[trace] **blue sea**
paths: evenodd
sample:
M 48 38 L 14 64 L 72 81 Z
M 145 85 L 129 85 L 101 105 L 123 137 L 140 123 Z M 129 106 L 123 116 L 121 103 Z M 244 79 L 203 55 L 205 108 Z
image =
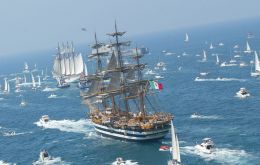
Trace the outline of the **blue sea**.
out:
M 148 68 L 153 69 L 157 62 L 162 61 L 166 63 L 167 70 L 159 72 L 164 78 L 159 80 L 163 85 L 164 89 L 156 94 L 158 105 L 162 111 L 171 112 L 174 116 L 174 121 L 180 144 L 182 164 L 189 165 L 247 164 L 254 165 L 260 164 L 260 115 L 259 111 L 260 99 L 260 80 L 250 76 L 251 68 L 250 60 L 254 59 L 252 54 L 243 54 L 247 40 L 253 50 L 260 51 L 260 20 L 248 20 L 250 21 L 233 22 L 213 25 L 161 32 L 129 37 L 134 42 L 149 48 L 150 52 L 142 61 L 148 64 Z M 0 164 L 39 164 L 39 154 L 42 149 L 46 149 L 53 158 L 53 160 L 44 164 L 112 165 L 117 157 L 123 157 L 129 164 L 150 165 L 165 165 L 170 158 L 170 152 L 161 152 L 157 149 L 162 145 L 171 145 L 171 139 L 170 134 L 163 139 L 154 142 L 140 143 L 121 141 L 103 137 L 95 133 L 93 126 L 87 116 L 88 108 L 82 103 L 79 90 L 74 83 L 69 89 L 59 89 L 55 88 L 56 82 L 52 79 L 43 82 L 42 88 L 35 91 L 30 88 L 23 88 L 22 93 L 14 93 L 14 82 L 11 82 L 11 93 L 7 95 L 0 95 Z M 55 48 L 49 50 L 2 57 L 0 63 L 0 81 L 3 87 L 3 77 L 14 78 L 16 73 L 21 73 L 25 60 L 32 69 L 35 62 L 40 70 L 47 67 L 51 76 L 52 62 L 55 52 Z M 198 151 L 195 146 L 205 137 L 212 138 L 216 146 L 213 154 L 205 154 Z M 237 66 L 221 67 L 215 64 L 215 53 L 219 56 L 220 62 L 228 61 L 236 55 L 242 56 L 236 59 L 238 64 L 242 61 L 249 65 L 244 67 Z M 252 96 L 244 99 L 236 98 L 235 94 L 242 87 L 246 87 Z M 42 115 L 49 115 L 51 120 L 45 128 L 40 127 L 39 120 Z M 83 45 L 78 45 L 78 49 L 85 55 L 89 53 Z M 207 62 L 201 62 L 203 50 L 207 52 Z M 20 107 L 22 97 L 28 103 L 26 107 Z M 186 31 L 191 39 L 188 43 L 184 42 Z M 248 39 L 247 32 L 253 33 L 255 37 Z M 195 111 L 200 115 L 196 118 L 190 117 Z M 51 93 L 55 93 L 57 98 L 48 98 Z M 170 55 L 164 55 L 163 50 L 174 53 Z M 201 76 L 200 72 L 208 72 L 207 76 Z M 235 53 L 234 45 L 240 45 Z M 16 131 L 14 136 L 8 135 L 12 131 Z M 195 81 L 195 77 L 200 77 L 201 81 Z M 212 42 L 214 49 L 208 49 Z M 222 42 L 223 46 L 218 45 Z

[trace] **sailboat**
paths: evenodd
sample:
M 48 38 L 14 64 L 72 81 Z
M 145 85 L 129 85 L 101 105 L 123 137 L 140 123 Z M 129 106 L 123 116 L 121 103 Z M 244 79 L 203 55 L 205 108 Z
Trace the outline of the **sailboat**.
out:
M 50 76 L 48 75 L 48 71 L 46 66 L 45 73 L 45 77 L 44 75 L 43 80 L 47 80 Z
M 163 138 L 170 131 L 170 123 L 173 118 L 172 114 L 164 112 L 153 112 L 155 109 L 160 110 L 153 105 L 156 100 L 150 101 L 151 97 L 154 98 L 153 93 L 157 90 L 162 90 L 163 87 L 161 83 L 151 79 L 144 79 L 142 71 L 145 69 L 146 65 L 141 63 L 140 60 L 144 55 L 139 53 L 136 47 L 136 53 L 132 53 L 127 56 L 124 55 L 122 50 L 130 47 L 130 41 L 122 41 L 118 40 L 127 32 L 121 32 L 117 30 L 117 26 L 115 22 L 115 32 L 107 34 L 116 39 L 109 44 L 112 50 L 109 54 L 109 63 L 103 62 L 107 55 L 105 55 L 97 49 L 102 45 L 98 41 L 95 34 L 95 42 L 92 47 L 95 51 L 88 58 L 95 58 L 96 69 L 94 74 L 89 75 L 89 80 L 91 84 L 88 91 L 82 91 L 81 94 L 84 104 L 86 104 L 89 109 L 89 116 L 95 128 L 96 132 L 104 136 L 131 141 L 145 141 Z M 126 58 L 129 64 L 123 64 Z
M 7 78 L 5 78 L 4 81 L 4 88 L 3 93 L 5 94 L 9 94 L 10 91 L 10 87 L 9 82 Z
M 84 70 L 80 77 L 80 82 L 79 80 L 78 87 L 81 89 L 85 89 L 89 87 L 88 74 L 88 70 L 86 65 L 84 62 Z
M 207 61 L 207 57 L 206 52 L 207 51 L 203 50 L 203 60 L 202 58 L 201 62 L 206 62 Z
M 246 51 L 245 49 L 244 53 L 252 53 L 253 52 L 250 47 L 248 42 L 246 42 Z
M 35 91 L 36 87 L 35 79 L 33 75 L 33 74 L 31 74 L 32 84 L 32 89 L 34 89 Z
M 175 129 L 173 125 L 173 123 L 171 120 L 171 130 L 172 142 L 172 146 L 171 150 L 172 154 L 172 159 L 168 161 L 168 165 L 180 165 L 181 163 L 180 155 L 179 144 L 177 135 L 175 131 Z
M 255 77 L 260 76 L 260 65 L 258 55 L 256 51 L 255 52 L 255 72 L 251 72 L 251 76 Z
M 41 86 L 41 80 L 40 75 L 36 76 L 38 77 L 38 84 L 37 88 L 40 88 Z
M 218 55 L 216 55 L 216 65 L 218 65 L 220 63 Z
M 212 46 L 212 42 L 210 45 L 210 49 L 214 49 L 213 44 Z
M 26 61 L 24 64 L 24 68 L 23 73 L 29 73 L 30 71 L 29 72 L 29 67 Z
M 184 41 L 186 42 L 189 42 L 189 37 L 187 33 L 186 32 L 185 39 Z
M 54 78 L 56 79 L 62 77 L 65 82 L 77 82 L 79 79 L 80 75 L 83 71 L 84 67 L 83 57 L 82 57 L 81 53 L 77 54 L 75 53 L 73 43 L 69 44 L 68 42 L 67 45 L 62 44 L 61 48 L 59 44 L 58 45 L 58 51 L 56 56 L 54 60 L 53 68 L 53 72 L 52 73 Z

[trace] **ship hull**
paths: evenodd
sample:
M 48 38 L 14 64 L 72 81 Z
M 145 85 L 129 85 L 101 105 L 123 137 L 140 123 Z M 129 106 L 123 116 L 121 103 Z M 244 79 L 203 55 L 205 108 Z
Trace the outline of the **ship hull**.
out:
M 96 131 L 103 136 L 119 139 L 123 140 L 132 141 L 139 141 L 141 142 L 154 140 L 164 138 L 165 135 L 169 133 L 170 128 L 171 127 L 167 126 L 164 128 L 156 129 L 149 131 L 137 131 L 121 129 L 113 128 L 108 126 L 102 125 L 97 124 L 93 123 Z

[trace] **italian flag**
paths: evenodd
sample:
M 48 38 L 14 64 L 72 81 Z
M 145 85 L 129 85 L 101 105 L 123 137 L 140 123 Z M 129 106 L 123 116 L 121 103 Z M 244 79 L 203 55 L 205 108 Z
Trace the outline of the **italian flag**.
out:
M 162 90 L 163 89 L 163 85 L 162 84 L 155 81 L 149 81 L 150 87 L 152 89 Z

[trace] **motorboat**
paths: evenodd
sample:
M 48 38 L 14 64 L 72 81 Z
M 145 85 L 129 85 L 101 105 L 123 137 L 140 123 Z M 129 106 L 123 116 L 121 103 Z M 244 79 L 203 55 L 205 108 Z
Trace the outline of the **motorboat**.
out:
M 50 160 L 51 158 L 46 150 L 42 150 L 40 153 L 40 160 L 43 162 L 47 160 Z
M 163 79 L 164 77 L 160 75 L 155 75 L 155 78 L 158 79 Z
M 145 74 L 150 75 L 152 75 L 157 74 L 152 70 L 150 69 L 149 68 Z
M 236 94 L 236 96 L 241 98 L 245 98 L 250 96 L 249 92 L 245 89 L 247 88 L 240 88 L 240 89 Z
M 40 120 L 41 123 L 46 123 L 50 120 L 48 115 L 43 115 Z
M 239 66 L 242 67 L 248 66 L 245 62 L 241 61 L 243 62 L 240 62 Z
M 196 112 L 194 113 L 189 117 L 194 118 L 199 118 L 201 116 Z
M 116 165 L 126 165 L 126 161 L 123 160 L 123 158 L 119 157 L 117 158 L 116 159 Z
M 213 152 L 214 144 L 214 143 L 211 138 L 205 138 L 201 141 L 203 142 L 199 145 L 196 145 L 196 148 L 200 150 L 200 151 L 205 153 L 210 154 Z
M 53 92 L 48 98 L 57 98 L 57 94 L 56 96 Z
M 4 136 L 15 136 L 16 135 L 15 131 L 10 131 L 6 133 L 4 133 Z

